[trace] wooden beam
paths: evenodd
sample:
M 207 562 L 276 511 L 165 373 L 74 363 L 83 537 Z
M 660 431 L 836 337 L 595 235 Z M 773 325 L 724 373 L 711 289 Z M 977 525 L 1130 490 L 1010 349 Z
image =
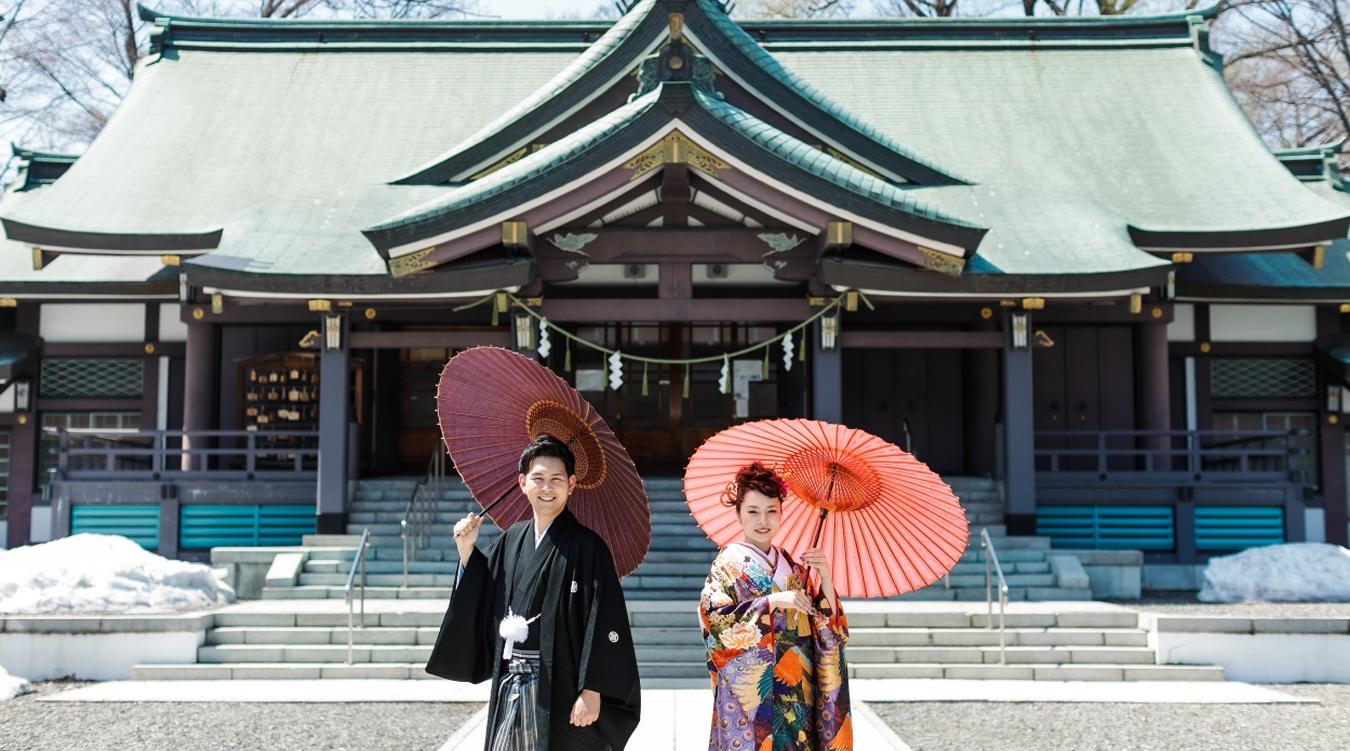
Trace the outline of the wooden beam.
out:
M 354 332 L 350 334 L 351 348 L 356 349 L 465 348 L 473 346 L 491 346 L 508 347 L 510 338 L 507 331 L 495 329 L 475 330 L 430 331 L 388 331 Z
M 566 299 L 546 298 L 539 311 L 554 322 L 662 321 L 718 322 L 725 321 L 748 322 L 798 322 L 810 316 L 813 311 L 804 299 L 686 299 L 682 300 L 642 299 Z
M 677 300 L 691 299 L 693 295 L 692 264 L 686 263 L 662 263 L 659 267 L 658 294 L 662 299 Z
M 848 348 L 902 348 L 925 349 L 1001 349 L 1004 343 L 1003 333 L 996 331 L 859 331 L 845 329 L 842 334 L 842 346 Z
M 796 229 L 780 227 L 749 228 L 741 227 L 716 227 L 694 228 L 685 227 L 639 228 L 612 226 L 604 228 L 583 228 L 557 231 L 545 234 L 536 245 L 536 257 L 577 259 L 583 256 L 591 263 L 656 263 L 677 261 L 683 263 L 760 263 L 770 253 L 774 259 L 815 259 L 816 248 L 809 235 Z M 583 233 L 597 236 L 584 245 L 577 254 L 560 250 L 549 239 L 555 236 Z M 788 238 L 797 237 L 803 241 L 793 249 L 775 253 L 773 245 L 761 236 L 781 236 Z

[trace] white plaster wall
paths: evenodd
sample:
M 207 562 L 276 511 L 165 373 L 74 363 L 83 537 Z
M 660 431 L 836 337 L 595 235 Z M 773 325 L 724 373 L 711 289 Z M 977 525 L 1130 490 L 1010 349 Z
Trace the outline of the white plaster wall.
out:
M 7 549 L 7 532 L 8 524 L 7 520 L 0 520 L 0 550 Z
M 40 336 L 47 342 L 142 342 L 145 338 L 145 305 L 139 303 L 53 304 L 40 305 Z
M 1191 342 L 1195 340 L 1194 319 L 1194 304 L 1175 304 L 1174 309 L 1174 318 L 1167 326 L 1167 336 L 1169 342 Z
M 1316 338 L 1316 322 L 1315 307 L 1308 305 L 1210 305 L 1210 339 L 1216 342 L 1308 342 Z
M 126 680 L 130 678 L 132 665 L 144 663 L 190 664 L 196 661 L 198 647 L 205 643 L 205 631 L 190 632 L 168 632 L 85 634 L 54 634 L 0 633 L 0 663 L 10 673 L 34 681 L 49 680 L 71 675 L 85 680 Z
M 177 303 L 161 303 L 159 310 L 159 324 L 158 339 L 162 342 L 185 342 L 187 337 L 187 324 L 181 320 L 181 305 Z
M 1315 543 L 1326 543 L 1326 535 L 1325 508 L 1305 508 L 1305 526 L 1306 542 Z
M 52 506 L 36 506 L 31 507 L 30 530 L 30 543 L 36 543 L 46 542 L 52 540 Z
M 1263 683 L 1322 682 L 1350 683 L 1350 634 L 1237 634 L 1215 633 L 1168 633 L 1154 633 L 1150 641 L 1156 650 L 1159 664 L 1205 664 L 1223 666 L 1229 680 Z
M 15 385 L 11 383 L 0 393 L 0 413 L 13 413 L 15 409 Z

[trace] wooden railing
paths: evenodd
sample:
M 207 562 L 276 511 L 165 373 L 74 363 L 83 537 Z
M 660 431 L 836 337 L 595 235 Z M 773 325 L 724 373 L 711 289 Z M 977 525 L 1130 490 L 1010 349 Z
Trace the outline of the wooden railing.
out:
M 84 429 L 44 428 L 45 433 L 56 437 L 56 466 L 52 473 L 56 480 L 145 480 L 178 479 L 243 480 L 256 479 L 306 479 L 316 475 L 318 459 L 318 433 L 311 431 L 272 431 Z
M 1219 430 L 1169 431 L 1117 430 L 1113 431 L 1057 431 L 1036 433 L 1035 458 L 1038 485 L 1091 482 L 1175 482 L 1185 484 L 1250 483 L 1303 484 L 1313 479 L 1300 476 L 1295 459 L 1309 450 L 1295 446 L 1295 438 L 1308 436 L 1308 431 L 1225 431 Z

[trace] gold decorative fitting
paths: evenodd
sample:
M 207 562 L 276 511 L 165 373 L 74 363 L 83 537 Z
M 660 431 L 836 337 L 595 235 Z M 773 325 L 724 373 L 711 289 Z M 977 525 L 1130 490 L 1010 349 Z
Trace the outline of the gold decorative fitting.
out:
M 475 181 L 487 176 L 523 158 L 529 154 L 542 150 L 548 144 L 540 143 L 534 143 L 527 146 L 523 146 L 505 157 L 480 171 L 470 176 L 469 181 Z
M 45 256 L 44 252 L 41 248 L 35 247 L 32 250 L 32 269 L 35 271 L 39 271 L 43 269 L 45 265 Z
M 513 220 L 515 221 L 504 221 L 502 224 L 502 244 L 507 247 L 525 247 L 528 243 L 529 232 L 526 221 Z
M 1010 300 L 1000 300 L 1000 307 L 1007 308 L 1011 308 L 1016 307 L 1017 304 L 1016 301 Z
M 1032 297 L 1030 298 L 1023 298 L 1021 302 L 1021 307 L 1025 310 L 1043 310 L 1045 307 L 1045 298 Z
M 160 261 L 163 266 L 176 267 L 181 265 L 181 257 L 177 255 L 161 255 Z
M 366 308 L 364 312 L 364 317 L 368 320 L 372 320 L 377 317 L 377 313 L 376 309 L 372 308 Z
M 331 300 L 321 299 L 312 299 L 308 301 L 308 310 L 311 312 L 331 312 L 333 306 Z
M 847 154 L 829 145 L 824 145 L 819 148 L 833 158 L 846 164 L 877 179 L 884 179 L 874 170 L 852 158 Z
M 17 307 L 18 301 L 14 298 L 0 298 L 0 308 L 13 308 Z
M 992 318 L 993 312 L 991 308 L 987 307 L 983 307 L 980 311 L 980 317 L 985 320 L 988 320 Z
M 1334 414 L 1328 416 L 1328 423 L 1332 425 L 1337 425 L 1339 422 L 1339 416 Z
M 1194 259 L 1194 254 L 1191 252 L 1175 252 L 1171 254 L 1171 261 L 1176 264 L 1188 263 L 1192 263 Z
M 210 303 L 211 307 L 211 312 L 214 314 L 219 314 L 223 313 L 224 307 L 224 295 L 219 293 L 212 294 Z
M 1339 307 L 1339 312 L 1344 314 L 1345 313 L 1350 313 L 1350 303 L 1342 303 Z
M 201 308 L 194 308 L 191 313 L 193 320 L 202 320 L 205 315 L 205 311 Z
M 845 309 L 849 312 L 856 312 L 858 308 L 858 302 L 859 296 L 857 292 L 853 290 L 849 290 L 846 294 L 845 299 Z
M 156 350 L 156 347 L 154 343 L 144 343 L 144 350 L 146 354 L 154 354 Z
M 1313 249 L 1311 265 L 1312 265 L 1314 269 L 1324 269 L 1326 245 L 1318 245 Z
M 28 419 L 26 414 L 19 414 L 17 417 L 17 422 L 22 425 L 27 423 Z
M 503 314 L 509 311 L 510 300 L 508 294 L 505 292 L 497 292 L 495 295 L 495 301 L 496 309 L 499 314 Z
M 1158 307 L 1153 307 L 1150 312 L 1151 317 L 1155 319 L 1161 319 L 1163 316 L 1163 310 Z
M 687 164 L 692 168 L 714 177 L 718 177 L 719 171 L 731 169 L 731 165 L 721 160 L 693 142 L 679 130 L 674 130 L 655 144 L 634 157 L 624 164 L 624 168 L 633 171 L 630 180 L 635 180 L 667 164 Z
M 1208 342 L 1201 343 L 1199 348 L 1202 353 L 1209 353 L 1212 348 L 1211 344 Z
M 812 307 L 820 307 L 826 305 L 828 301 L 825 297 L 812 296 L 807 298 L 808 305 Z
M 841 221 L 832 221 L 827 223 L 826 230 L 826 240 L 827 246 L 834 247 L 850 247 L 853 243 L 853 226 L 851 222 Z
M 1138 294 L 1132 294 L 1129 298 L 1129 312 L 1132 314 L 1139 314 L 1142 310 L 1142 295 Z
M 684 64 L 683 58 L 679 55 L 673 54 L 668 58 L 667 63 L 672 70 L 679 70 L 683 68 Z
M 671 12 L 668 16 L 668 23 L 670 38 L 674 41 L 681 41 L 683 37 L 684 27 L 684 18 L 683 13 L 677 12 Z
M 537 297 L 529 297 L 525 299 L 526 305 L 536 308 L 543 306 L 544 299 L 541 295 Z
M 920 264 L 924 268 L 950 276 L 960 276 L 964 268 L 965 259 L 921 246 L 916 246 L 918 251 L 924 256 Z
M 430 247 L 410 254 L 389 259 L 388 266 L 391 276 L 400 277 L 433 267 L 434 263 L 426 260 L 427 256 L 433 251 L 435 247 Z
M 340 308 L 353 308 L 353 302 L 349 300 L 340 300 L 336 302 L 336 306 Z

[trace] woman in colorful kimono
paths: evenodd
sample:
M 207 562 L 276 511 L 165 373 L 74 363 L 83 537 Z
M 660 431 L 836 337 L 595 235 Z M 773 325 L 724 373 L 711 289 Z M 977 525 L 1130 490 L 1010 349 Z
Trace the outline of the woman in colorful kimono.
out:
M 727 545 L 715 559 L 701 595 L 700 616 L 715 693 L 709 751 L 852 751 L 852 731 L 844 649 L 848 629 L 832 584 L 829 563 L 818 549 L 804 553 L 801 564 L 771 543 L 780 526 L 785 485 L 777 474 L 756 462 L 739 471 L 723 502 L 737 510 L 745 539 Z

